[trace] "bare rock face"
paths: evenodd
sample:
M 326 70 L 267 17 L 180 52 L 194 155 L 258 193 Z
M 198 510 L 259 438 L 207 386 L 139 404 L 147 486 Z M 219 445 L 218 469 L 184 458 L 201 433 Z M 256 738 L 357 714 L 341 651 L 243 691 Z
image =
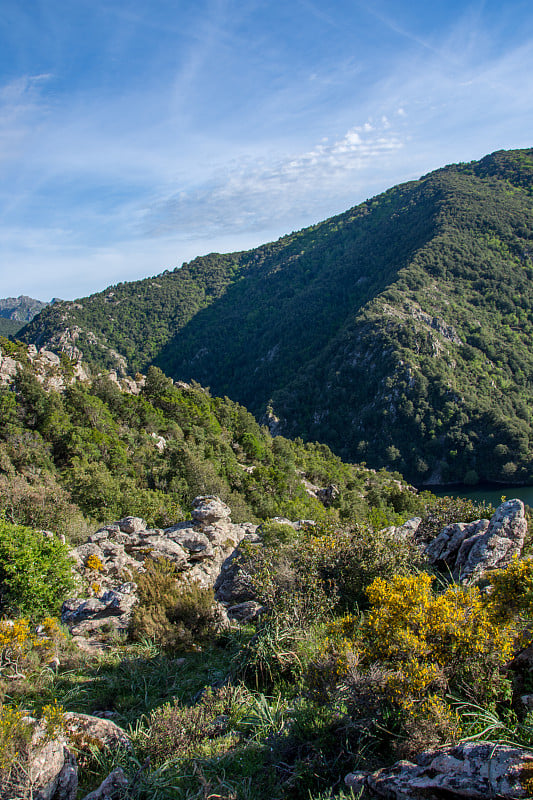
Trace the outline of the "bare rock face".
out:
M 194 521 L 204 524 L 213 524 L 222 521 L 229 521 L 231 513 L 230 508 L 226 505 L 216 496 L 198 496 L 193 502 L 193 507 L 192 516 Z
M 147 560 L 165 559 L 171 562 L 186 581 L 205 587 L 213 587 L 224 565 L 244 538 L 253 539 L 257 526 L 250 523 L 233 524 L 230 518 L 231 510 L 216 496 L 202 496 L 195 499 L 193 505 L 192 520 L 178 523 L 164 530 L 147 528 L 145 521 L 138 517 L 129 516 L 102 528 L 89 536 L 88 541 L 71 551 L 77 573 L 84 583 L 91 586 L 92 597 L 72 598 L 63 603 L 62 620 L 74 635 L 95 634 L 102 630 L 111 629 L 119 631 L 127 630 L 133 609 L 137 601 L 135 576 L 144 570 Z
M 440 749 L 429 750 L 418 756 L 416 764 L 401 760 L 391 767 L 372 773 L 354 773 L 346 776 L 345 783 L 354 788 L 366 787 L 375 796 L 389 800 L 427 800 L 431 798 L 468 798 L 472 800 L 485 800 L 494 796 L 502 800 L 518 800 L 531 797 L 533 792 L 533 753 L 521 748 L 481 741 L 465 743 Z
M 520 555 L 527 530 L 527 524 L 522 501 L 518 499 L 511 499 L 499 506 L 491 520 L 479 520 L 469 523 L 456 523 L 446 526 L 437 537 L 427 545 L 424 552 L 431 563 L 441 568 L 448 568 L 453 574 L 454 579 L 464 582 L 479 579 L 484 573 L 507 566 L 514 556 Z

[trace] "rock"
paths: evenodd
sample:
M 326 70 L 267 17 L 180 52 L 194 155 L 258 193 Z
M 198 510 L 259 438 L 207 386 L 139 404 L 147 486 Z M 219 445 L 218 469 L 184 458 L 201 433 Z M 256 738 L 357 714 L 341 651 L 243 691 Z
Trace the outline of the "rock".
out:
M 145 571 L 146 559 L 168 559 L 187 583 L 195 582 L 204 587 L 213 587 L 224 564 L 242 540 L 257 541 L 257 526 L 251 523 L 231 524 L 229 508 L 216 496 L 195 498 L 194 520 L 178 523 L 164 530 L 147 528 L 142 518 L 129 516 L 101 528 L 90 536 L 87 542 L 70 551 L 83 584 L 96 596 L 71 598 L 63 604 L 62 619 L 74 636 L 97 634 L 106 629 L 124 631 L 128 628 L 132 609 L 136 601 L 136 574 Z M 89 571 L 86 565 L 90 556 L 98 557 L 99 567 Z M 236 599 L 231 598 L 231 605 L 254 597 L 241 595 Z
M 485 741 L 465 743 L 426 751 L 418 756 L 416 764 L 406 761 L 399 761 L 391 767 L 372 773 L 353 773 L 345 777 L 347 785 L 367 788 L 373 794 L 388 800 L 427 800 L 431 798 L 468 798 L 472 800 L 484 800 L 494 796 L 502 800 L 517 800 L 531 797 L 533 790 L 533 753 L 522 748 Z
M 225 561 L 217 578 L 214 586 L 216 599 L 230 606 L 234 606 L 245 602 L 257 600 L 256 599 L 252 581 L 250 574 L 244 569 L 242 555 L 237 551 Z
M 501 568 L 507 566 L 515 555 L 519 555 L 522 549 L 527 531 L 527 522 L 525 515 L 523 502 L 518 499 L 512 499 L 503 503 L 497 510 L 492 518 L 486 531 L 474 544 L 470 550 L 464 564 L 456 565 L 456 570 L 460 570 L 460 579 L 478 578 L 487 571 Z
M 122 519 L 115 523 L 123 533 L 134 533 L 146 530 L 146 523 L 141 518 L 129 516 Z
M 98 788 L 84 797 L 83 800 L 109 800 L 123 796 L 128 786 L 128 781 L 122 769 L 118 767 L 110 773 L 110 774 L 101 784 Z
M 223 520 L 230 521 L 230 516 L 231 512 L 230 508 L 226 505 L 216 496 L 197 496 L 193 502 L 193 507 L 192 516 L 195 521 L 202 524 L 212 524 Z
M 383 532 L 387 534 L 392 538 L 400 540 L 411 539 L 414 537 L 421 523 L 421 518 L 417 517 L 413 517 L 400 526 L 393 526 L 383 529 Z
M 31 798 L 35 800 L 75 800 L 78 787 L 78 774 L 75 756 L 67 749 L 66 742 L 62 735 L 50 738 L 43 723 L 31 717 L 26 717 L 25 721 L 29 727 L 29 741 L 21 747 L 17 755 L 19 767 L 12 770 L 1 786 L 1 797 L 6 800 L 15 800 L 15 798 Z
M 326 508 L 330 506 L 335 500 L 339 496 L 340 492 L 337 486 L 333 484 L 326 487 L 318 489 L 316 493 L 317 498 L 321 501 Z
M 356 796 L 364 789 L 366 780 L 369 774 L 368 772 L 364 771 L 359 771 L 347 774 L 344 779 L 344 782 L 347 787 L 349 787 Z
M 230 621 L 236 621 L 240 623 L 243 623 L 254 620 L 265 610 L 266 607 L 254 600 L 249 600 L 232 606 L 227 609 L 227 616 Z
M 502 568 L 508 565 L 514 556 L 520 554 L 527 530 L 523 502 L 517 498 L 505 502 L 498 508 L 490 521 L 483 519 L 468 523 L 456 523 L 446 526 L 433 541 L 425 547 L 424 552 L 430 563 L 442 569 L 445 568 L 452 572 L 454 579 L 464 582 L 478 579 L 488 571 Z
M 66 712 L 64 716 L 66 725 L 66 731 L 69 739 L 74 741 L 77 748 L 83 749 L 95 745 L 100 748 L 115 748 L 120 747 L 131 748 L 131 742 L 127 733 L 115 723 L 108 719 L 104 719 L 97 716 L 74 712 Z

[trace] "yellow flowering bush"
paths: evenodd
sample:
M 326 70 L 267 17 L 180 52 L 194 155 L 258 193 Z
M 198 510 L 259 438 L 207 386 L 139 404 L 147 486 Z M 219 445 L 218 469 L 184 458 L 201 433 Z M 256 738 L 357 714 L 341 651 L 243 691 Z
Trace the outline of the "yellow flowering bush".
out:
M 396 576 L 388 581 L 378 578 L 366 589 L 372 608 L 368 613 L 363 627 L 364 659 L 368 663 L 379 662 L 393 669 L 388 684 L 392 696 L 400 706 L 426 697 L 434 687 L 451 688 L 465 683 L 479 701 L 499 694 L 503 687 L 501 669 L 512 655 L 516 628 L 515 624 L 498 622 L 491 612 L 490 605 L 477 587 L 449 586 L 442 594 L 432 591 L 432 577 L 425 573 L 416 575 Z
M 496 571 L 491 577 L 491 589 L 488 601 L 488 608 L 493 617 L 500 620 L 508 620 L 518 617 L 523 617 L 527 620 L 533 618 L 533 558 L 523 559 L 514 558 L 507 568 Z
M 48 616 L 38 628 L 32 627 L 28 618 L 23 618 L 13 621 L 5 620 L 0 622 L 0 678 L 16 678 L 23 677 L 22 670 L 32 666 L 37 663 L 45 663 L 54 656 L 65 637 L 60 628 L 58 620 Z

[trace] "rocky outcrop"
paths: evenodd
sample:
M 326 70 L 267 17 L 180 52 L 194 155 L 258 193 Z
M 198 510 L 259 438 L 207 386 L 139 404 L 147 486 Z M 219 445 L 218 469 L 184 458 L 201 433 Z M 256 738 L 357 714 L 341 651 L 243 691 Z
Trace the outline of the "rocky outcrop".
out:
M 166 559 L 173 563 L 185 581 L 198 583 L 202 587 L 214 586 L 227 560 L 232 558 L 239 543 L 244 539 L 256 541 L 255 533 L 257 526 L 251 523 L 233 524 L 230 518 L 231 510 L 216 496 L 199 496 L 193 503 L 192 520 L 178 523 L 165 529 L 149 529 L 140 517 L 127 517 L 102 528 L 90 536 L 87 542 L 71 551 L 77 573 L 88 588 L 92 596 L 71 598 L 63 604 L 62 619 L 74 636 L 94 633 L 105 627 L 120 631 L 127 630 L 133 609 L 137 601 L 135 575 L 144 570 L 147 559 Z M 253 598 L 247 596 L 226 604 L 231 605 Z
M 456 523 L 446 526 L 436 538 L 426 546 L 424 551 L 430 563 L 440 568 L 448 569 L 453 575 L 454 579 L 464 582 L 478 579 L 487 572 L 507 566 L 514 556 L 518 556 L 522 549 L 527 531 L 527 521 L 525 517 L 524 505 L 520 499 L 511 499 L 499 506 L 491 520 L 478 520 L 468 523 Z
M 389 800 L 427 800 L 431 798 L 469 798 L 473 800 L 485 800 L 492 797 L 502 800 L 517 800 L 531 797 L 533 792 L 533 754 L 521 748 L 486 741 L 465 743 L 444 748 L 426 751 L 419 756 L 416 764 L 401 760 L 391 767 L 371 773 L 359 772 L 346 775 L 345 784 L 356 791 L 366 788 L 372 795 Z

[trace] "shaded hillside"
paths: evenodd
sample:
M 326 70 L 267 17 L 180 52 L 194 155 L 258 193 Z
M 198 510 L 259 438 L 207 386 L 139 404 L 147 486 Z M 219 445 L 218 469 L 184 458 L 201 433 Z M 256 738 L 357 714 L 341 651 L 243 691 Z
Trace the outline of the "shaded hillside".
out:
M 286 433 L 324 441 L 345 457 L 398 468 L 414 481 L 531 480 L 532 471 L 531 425 L 533 358 L 529 347 L 533 331 L 533 150 L 499 152 L 471 164 L 452 165 L 391 190 L 325 222 L 246 253 L 207 256 L 159 277 L 116 287 L 75 304 L 62 304 L 47 310 L 24 330 L 24 340 L 56 347 L 74 342 L 95 363 L 111 363 L 117 350 L 134 370 L 153 362 L 178 379 L 194 379 L 245 404 L 259 417 L 270 407 Z

